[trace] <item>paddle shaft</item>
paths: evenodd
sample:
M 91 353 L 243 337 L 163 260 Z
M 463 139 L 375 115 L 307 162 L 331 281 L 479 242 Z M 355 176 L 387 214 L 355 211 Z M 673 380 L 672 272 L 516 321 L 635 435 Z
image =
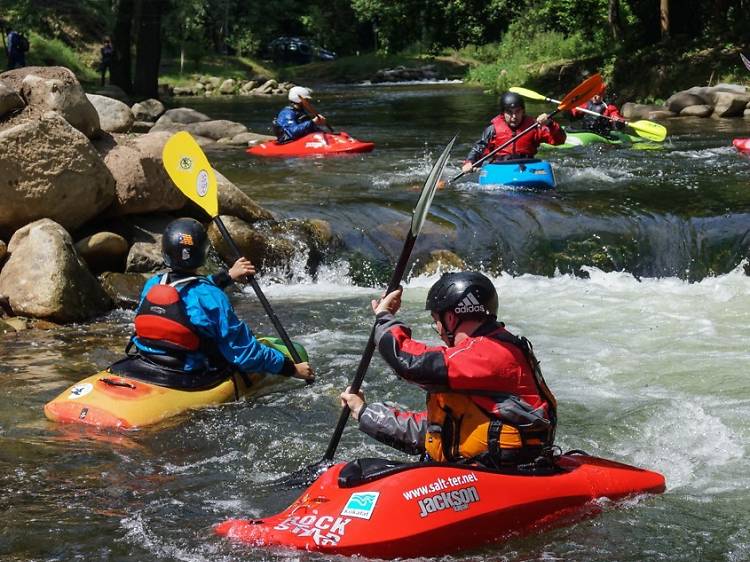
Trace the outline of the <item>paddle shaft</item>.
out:
M 349 392 L 354 394 L 358 393 L 367 371 L 375 349 L 375 333 L 378 322 L 374 322 L 364 351 L 355 375 L 351 383 Z M 406 269 L 407 264 L 416 241 L 416 236 L 410 231 L 405 242 L 400 256 L 385 294 L 395 291 L 399 287 Z M 346 404 L 342 409 L 340 416 L 322 461 L 332 461 L 350 414 L 350 407 Z
M 615 122 L 621 122 L 629 126 L 630 122 L 624 119 L 614 117 L 601 114 L 583 107 L 576 107 L 575 110 L 584 113 L 589 114 L 593 116 L 605 118 Z M 549 102 L 559 104 L 560 102 L 551 98 L 544 97 L 544 99 Z
M 448 180 L 447 184 L 451 184 L 467 174 L 474 171 L 480 164 L 491 157 L 499 151 L 516 141 L 524 135 L 541 126 L 539 122 L 536 122 L 522 131 L 475 162 L 471 170 L 462 172 Z M 558 108 L 549 114 L 548 118 L 552 117 L 562 110 Z
M 313 114 L 314 117 L 320 117 L 320 114 L 312 104 L 311 102 L 304 98 L 302 98 L 302 103 L 303 107 Z M 334 133 L 333 129 L 326 121 L 326 127 L 328 128 L 329 132 Z
M 265 311 L 290 354 L 295 364 L 302 363 L 302 360 L 286 331 L 273 311 L 269 302 L 262 291 L 254 276 L 248 275 L 244 277 L 249 283 L 260 301 Z M 212 219 L 235 256 L 235 260 L 242 256 L 240 251 L 224 224 L 218 215 Z M 313 381 L 305 381 L 310 383 Z

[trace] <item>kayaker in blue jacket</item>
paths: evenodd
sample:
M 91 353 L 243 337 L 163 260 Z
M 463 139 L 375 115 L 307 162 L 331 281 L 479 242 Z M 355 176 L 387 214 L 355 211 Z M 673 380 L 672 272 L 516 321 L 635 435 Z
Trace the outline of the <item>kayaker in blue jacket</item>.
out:
M 298 85 L 289 89 L 288 98 L 292 105 L 284 107 L 274 120 L 274 131 L 279 142 L 290 142 L 311 133 L 323 131 L 319 126 L 325 126 L 327 122 L 325 117 L 317 112 L 311 104 L 312 90 Z
M 237 317 L 229 300 L 223 289 L 242 276 L 255 274 L 255 266 L 245 258 L 239 258 L 229 270 L 207 277 L 196 274 L 196 270 L 204 263 L 209 242 L 204 228 L 196 219 L 180 218 L 170 223 L 163 234 L 162 247 L 164 260 L 168 270 L 151 278 L 144 286 L 135 320 L 135 333 L 133 340 L 138 356 L 152 364 L 183 374 L 194 374 L 213 379 L 219 374 L 237 370 L 243 373 L 260 372 L 280 374 L 307 380 L 314 380 L 313 370 L 307 362 L 295 364 L 280 352 L 257 341 L 250 328 Z

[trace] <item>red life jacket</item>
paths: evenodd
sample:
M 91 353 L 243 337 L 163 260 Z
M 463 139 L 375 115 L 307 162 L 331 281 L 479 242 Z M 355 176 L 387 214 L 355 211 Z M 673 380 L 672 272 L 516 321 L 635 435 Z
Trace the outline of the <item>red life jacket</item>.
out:
M 510 128 L 501 114 L 495 117 L 491 122 L 495 130 L 495 134 L 488 145 L 483 155 L 487 154 L 499 146 L 508 141 L 522 131 L 533 125 L 536 121 L 528 115 L 526 115 L 515 131 Z M 538 150 L 539 142 L 537 135 L 537 131 L 531 131 L 510 144 L 496 154 L 495 158 L 506 156 L 510 156 L 516 158 L 530 158 L 534 156 Z
M 201 347 L 201 339 L 195 328 L 188 318 L 184 303 L 176 287 L 196 280 L 199 277 L 188 277 L 168 283 L 168 274 L 164 274 L 159 283 L 154 285 L 147 293 L 137 311 L 135 319 L 135 335 L 141 343 L 154 348 L 180 352 L 191 351 L 198 351 Z

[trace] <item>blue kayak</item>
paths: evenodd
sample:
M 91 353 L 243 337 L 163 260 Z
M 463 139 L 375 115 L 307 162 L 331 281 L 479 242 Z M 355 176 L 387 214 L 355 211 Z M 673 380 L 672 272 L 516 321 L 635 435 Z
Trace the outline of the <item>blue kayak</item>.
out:
M 522 160 L 512 160 L 487 164 L 482 167 L 479 178 L 479 185 L 501 185 L 530 188 L 551 189 L 555 188 L 556 182 L 551 166 L 547 161 L 535 159 L 526 159 Z

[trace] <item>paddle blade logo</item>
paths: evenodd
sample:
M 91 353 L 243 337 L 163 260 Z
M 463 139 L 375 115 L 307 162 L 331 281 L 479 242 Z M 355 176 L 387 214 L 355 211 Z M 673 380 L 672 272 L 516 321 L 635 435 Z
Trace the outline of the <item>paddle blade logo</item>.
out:
M 181 170 L 186 171 L 190 170 L 192 167 L 192 160 L 191 158 L 187 156 L 183 156 L 180 160 L 179 162 L 179 166 Z
M 201 170 L 198 175 L 196 181 L 196 188 L 197 194 L 201 197 L 205 197 L 209 190 L 209 179 L 207 171 Z
M 374 510 L 377 500 L 379 496 L 379 492 L 358 492 L 352 494 L 343 509 L 340 515 L 366 519 L 370 519 Z

